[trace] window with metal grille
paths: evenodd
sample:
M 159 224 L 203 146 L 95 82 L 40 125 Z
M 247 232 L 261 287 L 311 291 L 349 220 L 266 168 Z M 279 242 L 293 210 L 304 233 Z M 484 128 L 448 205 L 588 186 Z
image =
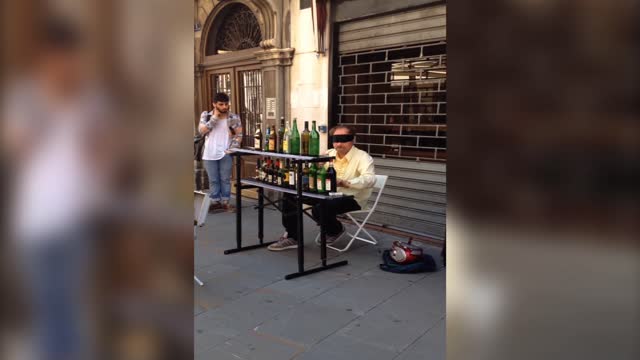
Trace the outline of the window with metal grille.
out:
M 431 43 L 383 49 L 370 50 L 363 52 L 340 54 L 336 69 L 339 80 L 339 90 L 336 96 L 336 112 L 339 123 L 354 127 L 358 134 L 356 138 L 356 145 L 374 156 L 446 162 L 446 42 L 439 41 Z

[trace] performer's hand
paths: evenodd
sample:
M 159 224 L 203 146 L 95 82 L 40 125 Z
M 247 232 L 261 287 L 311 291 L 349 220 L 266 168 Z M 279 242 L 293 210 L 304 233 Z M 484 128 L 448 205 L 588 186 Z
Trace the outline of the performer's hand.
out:
M 340 179 L 338 179 L 337 182 L 337 186 L 340 187 L 349 188 L 350 186 L 351 185 L 347 181 Z

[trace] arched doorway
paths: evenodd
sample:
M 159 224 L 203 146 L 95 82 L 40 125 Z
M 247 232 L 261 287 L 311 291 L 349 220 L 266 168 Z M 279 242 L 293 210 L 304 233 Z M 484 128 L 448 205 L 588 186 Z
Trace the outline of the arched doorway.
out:
M 210 13 L 203 28 L 199 50 L 200 92 L 200 111 L 210 110 L 213 97 L 217 92 L 226 92 L 230 98 L 231 110 L 242 118 L 244 133 L 243 146 L 252 146 L 253 136 L 260 121 L 262 113 L 263 86 L 262 65 L 255 53 L 263 49 L 260 46 L 265 34 L 270 32 L 270 23 L 264 20 L 271 17 L 265 15 L 261 8 L 248 0 L 237 0 L 218 4 Z M 256 161 L 248 158 L 243 161 L 243 172 L 248 175 L 255 171 Z

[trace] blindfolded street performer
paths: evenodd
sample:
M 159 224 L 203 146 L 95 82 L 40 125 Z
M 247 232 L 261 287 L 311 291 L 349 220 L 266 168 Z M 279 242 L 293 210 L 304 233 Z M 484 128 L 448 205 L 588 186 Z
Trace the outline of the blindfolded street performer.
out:
M 371 190 L 375 183 L 374 163 L 372 157 L 366 152 L 354 146 L 355 131 L 348 126 L 335 126 L 329 133 L 333 141 L 333 148 L 327 151 L 329 156 L 335 156 L 334 165 L 337 175 L 337 191 L 347 195 L 353 195 L 353 198 L 337 198 L 330 202 L 320 202 L 312 208 L 314 218 L 319 219 L 320 211 L 325 211 L 326 216 L 325 223 L 327 238 L 327 244 L 333 244 L 345 231 L 343 225 L 337 220 L 336 215 L 352 211 L 364 209 L 371 194 Z M 294 195 L 285 194 L 282 209 L 282 223 L 286 230 L 276 243 L 271 244 L 268 249 L 274 251 L 279 251 L 298 248 L 298 234 Z M 323 206 L 330 207 L 324 210 Z

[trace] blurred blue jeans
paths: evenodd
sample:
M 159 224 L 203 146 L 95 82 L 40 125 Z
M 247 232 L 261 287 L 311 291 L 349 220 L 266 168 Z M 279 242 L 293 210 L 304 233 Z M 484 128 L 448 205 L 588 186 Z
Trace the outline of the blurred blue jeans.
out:
M 209 185 L 210 191 L 209 196 L 212 201 L 229 201 L 231 194 L 231 182 L 232 166 L 233 162 L 232 158 L 228 153 L 224 157 L 219 160 L 203 160 L 203 164 L 207 172 L 209 180 Z
M 25 286 L 28 290 L 35 339 L 36 360 L 79 360 L 86 357 L 91 339 L 86 311 L 92 264 L 91 259 L 92 245 L 87 232 L 79 230 L 37 240 L 37 242 L 22 249 L 26 282 Z

